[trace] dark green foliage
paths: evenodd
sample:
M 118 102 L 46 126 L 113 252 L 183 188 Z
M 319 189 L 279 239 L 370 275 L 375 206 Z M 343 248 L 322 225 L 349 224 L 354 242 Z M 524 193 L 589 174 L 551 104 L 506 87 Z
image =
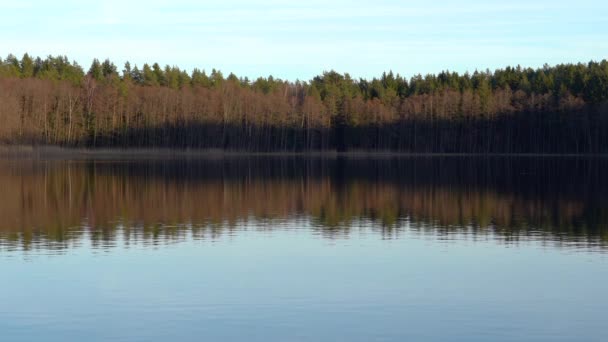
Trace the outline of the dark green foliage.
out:
M 21 75 L 21 69 L 19 60 L 12 54 L 9 54 L 6 58 L 2 64 L 2 68 L 0 72 L 2 75 L 10 77 L 20 77 Z
M 194 68 L 191 75 L 191 84 L 194 86 L 199 86 L 203 87 L 208 88 L 211 86 L 211 82 L 209 78 L 206 74 L 204 70 L 202 72 L 199 68 Z
M 353 80 L 350 75 L 329 71 L 313 78 L 307 86 L 315 86 L 319 92 L 322 100 L 360 97 L 367 100 L 377 98 L 381 100 L 394 97 L 405 98 L 415 95 L 432 94 L 446 90 L 465 91 L 469 90 L 478 93 L 483 98 L 494 91 L 508 89 L 514 92 L 520 90 L 528 94 L 552 94 L 557 97 L 566 92 L 575 96 L 579 96 L 592 103 L 597 103 L 608 100 L 608 60 L 598 62 L 590 62 L 586 64 L 563 64 L 552 67 L 545 65 L 540 69 L 523 68 L 519 66 L 489 71 L 459 74 L 455 72 L 443 71 L 438 74 L 416 75 L 408 79 L 391 71 L 383 73 L 380 78 Z M 200 86 L 208 88 L 220 86 L 225 79 L 219 70 L 213 69 L 210 75 L 196 68 L 189 74 L 175 66 L 162 68 L 157 62 L 151 65 L 145 64 L 141 70 L 126 62 L 122 74 L 122 79 L 129 79 L 138 84 L 164 86 L 177 89 L 187 85 Z M 32 59 L 27 53 L 20 60 L 10 53 L 5 59 L 0 59 L 0 77 L 34 77 L 56 80 L 70 80 L 78 83 L 84 75 L 81 67 L 75 62 L 71 63 L 63 56 Z M 241 86 L 248 87 L 265 94 L 271 93 L 284 82 L 271 76 L 265 78 L 261 77 L 252 82 L 231 73 L 226 79 L 239 82 Z M 95 58 L 86 74 L 99 81 L 106 78 L 118 77 L 117 67 L 108 58 L 102 63 Z
M 103 70 L 101 65 L 98 59 L 94 59 L 89 70 L 87 74 L 97 81 L 100 81 L 103 77 Z
M 345 149 L 382 149 L 423 152 L 575 152 L 608 151 L 605 130 L 608 125 L 608 61 L 547 66 L 535 69 L 518 66 L 460 74 L 449 71 L 406 78 L 392 71 L 385 72 L 377 78 L 355 80 L 350 75 L 329 70 L 307 82 L 289 82 L 270 76 L 250 80 L 231 73 L 225 78 L 220 70 L 212 69 L 210 74 L 196 67 L 190 74 L 178 67 L 144 64 L 141 69 L 126 62 L 120 76 L 115 63 L 94 59 L 86 74 L 78 64 L 62 56 L 32 59 L 27 53 L 19 60 L 12 54 L 0 60 L 0 79 L 8 89 L 14 90 L 15 79 L 41 79 L 42 88 L 20 87 L 22 95 L 5 103 L 5 115 L 20 115 L 19 120 L 8 117 L 7 123 L 18 123 L 20 135 L 27 120 L 37 129 L 36 138 L 47 143 L 83 143 L 95 145 L 132 144 L 161 146 L 168 145 L 266 150 Z M 38 91 L 55 101 L 34 101 Z M 5 136 L 14 134 L 5 124 Z
M 130 77 L 133 81 L 134 83 L 139 84 L 143 84 L 144 82 L 144 77 L 143 72 L 139 70 L 139 69 L 136 64 L 135 66 L 131 72 L 130 73 Z M 125 76 L 122 77 L 126 77 L 126 74 Z
M 165 75 L 165 74 L 158 63 L 154 63 L 152 67 L 152 71 L 154 75 L 156 82 L 162 86 L 167 86 L 167 81 Z
M 21 77 L 25 78 L 32 77 L 34 74 L 34 62 L 28 54 L 26 52 L 22 58 L 20 65 L 21 69 Z
M 142 73 L 143 79 L 143 84 L 149 86 L 155 86 L 159 85 L 159 81 L 157 72 L 153 71 L 147 63 L 145 64 L 144 64 Z M 154 64 L 157 66 L 158 68 L 158 64 Z
M 108 78 L 116 76 L 118 76 L 117 67 L 108 59 L 106 59 L 101 66 L 102 73 L 104 78 Z

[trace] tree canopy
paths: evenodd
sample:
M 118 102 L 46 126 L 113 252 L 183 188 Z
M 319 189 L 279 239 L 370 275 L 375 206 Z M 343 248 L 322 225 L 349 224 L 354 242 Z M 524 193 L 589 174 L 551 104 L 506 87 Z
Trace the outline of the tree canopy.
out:
M 94 59 L 86 73 L 80 65 L 64 56 L 32 57 L 26 54 L 19 59 L 10 53 L 5 59 L 0 58 L 0 101 L 1 137 L 8 142 L 24 141 L 70 145 L 134 145 L 211 147 L 264 150 L 353 149 L 386 149 L 404 151 L 446 152 L 453 151 L 487 152 L 514 151 L 526 152 L 561 151 L 585 152 L 605 150 L 600 130 L 606 122 L 608 95 L 608 61 L 525 68 L 519 66 L 461 74 L 447 70 L 436 74 L 404 76 L 389 70 L 372 79 L 356 79 L 332 70 L 324 72 L 308 81 L 288 81 L 269 76 L 253 80 L 230 73 L 226 76 L 220 71 L 195 68 L 190 73 L 175 66 L 145 63 L 142 67 L 126 62 L 121 72 L 112 61 Z

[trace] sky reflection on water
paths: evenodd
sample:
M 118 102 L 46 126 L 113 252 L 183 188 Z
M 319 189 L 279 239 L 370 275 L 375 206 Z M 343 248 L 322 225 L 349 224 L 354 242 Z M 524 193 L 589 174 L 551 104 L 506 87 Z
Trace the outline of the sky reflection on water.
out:
M 606 161 L 599 159 L 463 159 L 453 158 L 362 160 L 257 159 L 222 160 L 126 161 L 7 161 L 0 166 L 0 186 L 7 195 L 0 202 L 0 265 L 3 277 L 0 287 L 0 341 L 46 340 L 133 341 L 199 340 L 246 341 L 385 341 L 423 340 L 432 341 L 602 341 L 608 338 L 605 327 L 605 285 L 608 278 L 606 182 L 600 175 Z

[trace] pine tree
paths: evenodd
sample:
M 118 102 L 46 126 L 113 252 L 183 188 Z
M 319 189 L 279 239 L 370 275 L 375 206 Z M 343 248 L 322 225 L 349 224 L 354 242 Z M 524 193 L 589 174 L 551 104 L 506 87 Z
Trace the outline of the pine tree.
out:
M 160 85 L 158 80 L 157 75 L 147 63 L 145 64 L 144 64 L 142 73 L 143 75 L 143 81 L 144 85 L 152 86 L 156 86 Z
M 132 71 L 131 67 L 130 62 L 126 61 L 122 73 L 123 80 L 131 80 L 132 78 Z
M 31 58 L 27 53 L 25 53 L 22 58 L 20 65 L 21 69 L 21 76 L 25 78 L 33 77 L 34 75 L 34 62 Z
M 98 59 L 95 58 L 92 63 L 87 74 L 97 81 L 99 81 L 103 79 L 103 71 L 101 65 L 101 64 Z

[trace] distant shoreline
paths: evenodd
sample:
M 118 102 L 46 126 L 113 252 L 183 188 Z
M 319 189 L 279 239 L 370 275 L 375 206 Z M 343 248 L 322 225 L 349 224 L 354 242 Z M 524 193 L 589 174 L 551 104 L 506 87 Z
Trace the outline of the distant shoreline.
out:
M 213 149 L 133 148 L 75 148 L 51 146 L 9 145 L 0 145 L 0 158 L 13 158 L 74 159 L 135 159 L 210 158 L 253 157 L 289 157 L 336 158 L 340 157 L 349 158 L 396 158 L 419 157 L 567 157 L 571 158 L 608 157 L 608 154 L 558 154 L 524 153 L 409 153 L 405 152 L 356 150 L 341 152 L 334 150 L 291 152 L 287 151 L 271 152 L 259 152 Z
M 176 67 L 144 64 L 143 71 L 126 64 L 121 74 L 114 62 L 94 60 L 88 71 L 64 57 L 33 58 L 25 53 L 20 60 L 12 54 L 0 63 L 0 144 L 107 148 L 124 147 L 129 155 L 132 147 L 143 148 L 156 147 L 196 149 L 180 151 L 179 155 L 316 155 L 333 156 L 430 155 L 474 155 L 549 155 L 608 154 L 608 81 L 608 60 L 530 68 L 520 66 L 462 74 L 447 71 L 408 78 L 388 71 L 371 79 L 354 79 L 347 73 L 326 71 L 307 81 L 284 81 L 270 76 L 251 80 L 232 74 L 226 77 L 216 69 L 209 75 L 197 69 L 189 73 Z M 146 149 L 134 153 L 160 156 L 158 149 L 151 152 Z M 163 154 L 175 155 L 175 150 Z

